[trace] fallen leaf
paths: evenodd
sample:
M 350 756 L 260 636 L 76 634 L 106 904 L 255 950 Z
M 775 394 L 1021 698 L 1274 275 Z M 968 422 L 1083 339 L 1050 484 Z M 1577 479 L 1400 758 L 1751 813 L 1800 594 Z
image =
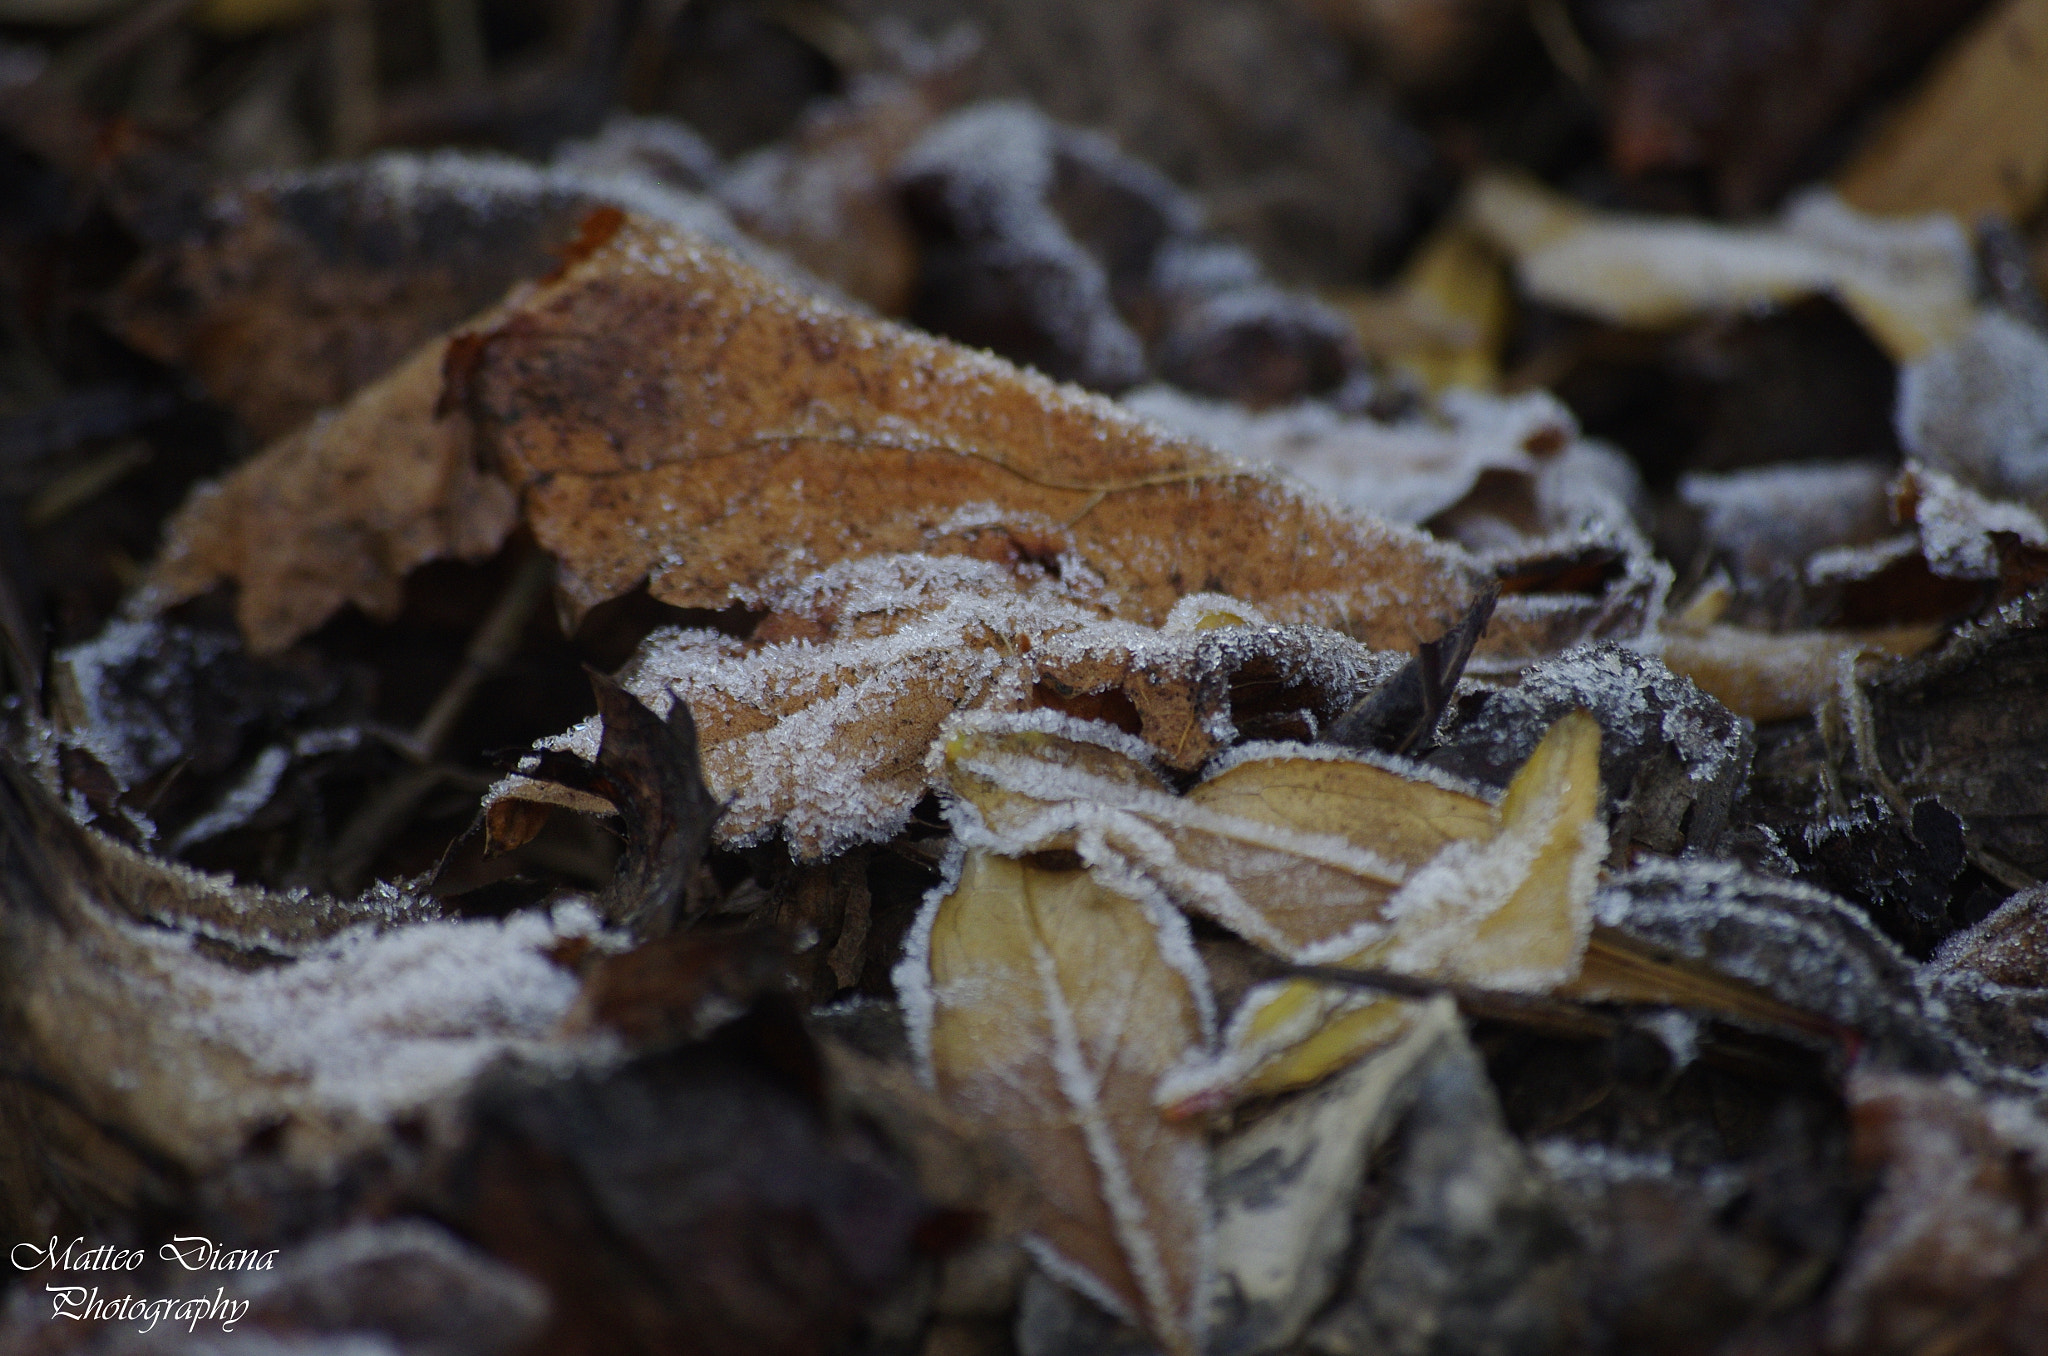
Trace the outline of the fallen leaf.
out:
M 590 678 L 605 731 L 595 755 L 571 788 L 601 797 L 621 814 L 628 842 L 615 874 L 600 899 L 600 910 L 609 921 L 643 938 L 658 937 L 680 923 L 690 922 L 702 907 L 695 884 L 722 808 L 705 785 L 700 771 L 697 732 L 687 703 L 673 700 L 665 717 L 659 717 L 611 678 L 591 670 Z
M 1993 1352 L 2036 1351 L 2048 1285 L 2048 1233 L 2037 1203 L 2048 1184 L 2048 1126 L 2028 1100 L 1991 1097 L 1962 1080 L 1861 1071 L 1849 1082 L 1854 1157 L 1879 1183 L 1827 1302 L 1828 1351 L 1902 1353 L 1939 1349 Z
M 815 275 L 885 315 L 902 315 L 913 299 L 918 267 L 918 245 L 892 176 L 896 162 L 949 102 L 951 71 L 941 71 L 916 82 L 871 77 L 855 84 L 846 97 L 810 112 L 786 141 L 750 153 L 735 163 L 718 184 L 719 201 L 750 234 L 783 251 Z
M 2039 0 L 2006 0 L 1990 8 L 1945 52 L 1900 109 L 1861 147 L 1836 178 L 1837 189 L 1850 204 L 1871 214 L 1903 214 L 1942 210 L 1969 222 L 1990 211 L 2016 221 L 2026 220 L 2048 190 L 2048 5 Z
M 1638 650 L 1608 642 L 1575 648 L 1526 668 L 1515 685 L 1461 699 L 1459 720 L 1424 761 L 1453 775 L 1486 786 L 1506 786 L 1554 722 L 1578 708 L 1591 712 L 1601 727 L 1601 777 L 1610 832 L 1610 860 L 1623 861 L 1632 843 L 1670 854 L 1713 850 L 1750 773 L 1755 739 L 1745 723 L 1687 680 Z
M 347 1164 L 386 1141 L 393 1122 L 456 1095 L 497 1055 L 552 1046 L 577 985 L 547 954 L 573 937 L 585 948 L 612 944 L 587 906 L 478 922 L 423 921 L 379 931 L 419 911 L 389 886 L 371 893 L 385 907 L 348 910 L 250 891 L 141 857 L 78 825 L 12 760 L 0 759 L 0 989 L 9 1037 L 8 1142 L 39 1147 L 16 1160 L 23 1173 L 0 1198 L 23 1228 L 61 1199 L 129 1206 L 163 1200 L 250 1154 L 251 1136 L 266 1136 L 278 1192 L 331 1190 Z M 266 919 L 311 918 L 263 945 Z
M 1272 627 L 1243 603 L 1199 594 L 1191 598 L 1159 629 L 1112 620 L 1099 594 L 1072 568 L 1057 578 L 1040 565 L 923 556 L 845 561 L 771 597 L 770 611 L 751 642 L 701 630 L 664 630 L 651 636 L 622 675 L 627 688 L 658 712 L 678 697 L 689 704 L 698 724 L 706 779 L 728 806 L 715 829 L 720 843 L 743 847 L 780 833 L 802 860 L 822 859 L 856 842 L 888 840 L 900 829 L 931 783 L 925 756 L 947 718 L 959 710 L 1052 708 L 1112 719 L 1141 737 L 1169 767 L 1190 771 L 1243 733 L 1312 733 L 1370 688 L 1390 662 L 1335 634 L 1307 627 Z M 518 801 L 538 798 L 603 813 L 605 800 L 564 795 L 527 777 L 502 783 L 489 797 L 493 837 L 514 841 Z M 599 718 L 545 742 L 542 749 L 594 758 L 603 728 Z
M 1359 347 L 1438 392 L 1457 387 L 1490 390 L 1499 382 L 1499 354 L 1507 333 L 1512 299 L 1501 256 L 1466 223 L 1453 219 L 1434 232 L 1417 252 L 1390 293 L 1337 295 L 1331 300 L 1351 319 Z
M 645 176 L 536 168 L 510 159 L 445 154 L 397 155 L 256 179 L 223 188 L 204 203 L 190 229 L 149 251 L 125 276 L 110 304 L 110 321 L 122 338 L 160 362 L 188 371 L 263 440 L 280 438 L 400 364 L 420 345 L 496 303 L 510 286 L 553 272 L 589 213 L 605 205 L 648 213 L 767 262 L 709 199 L 663 187 Z
M 1760 723 L 1806 717 L 1837 692 L 1844 663 L 1865 657 L 1909 655 L 1923 651 L 1941 636 L 1940 627 L 1914 626 L 1865 631 L 1802 631 L 1775 633 L 1717 624 L 1694 631 L 1673 630 L 1666 634 L 1662 656 L 1666 664 L 1738 714 Z
M 1891 667 L 1858 686 L 1864 695 L 1846 711 L 1858 769 L 1889 796 L 1906 803 L 1932 796 L 1961 818 L 1972 861 L 2013 890 L 2048 876 L 2048 780 L 2042 776 L 2047 712 L 2039 698 L 2048 633 L 2048 596 L 2037 591 L 1958 631 L 1940 648 Z
M 1206 981 L 1182 920 L 1161 901 L 1144 902 L 1109 888 L 1088 871 L 1052 869 L 972 850 L 928 901 L 897 975 L 920 1058 L 946 1102 L 1012 1147 L 1031 1168 L 1039 1195 L 1032 1240 L 1051 1271 L 1112 1308 L 1143 1323 L 1170 1353 L 1198 1352 L 1212 1259 L 1207 1145 L 1200 1128 L 1165 1122 L 1152 1099 L 1157 1079 L 1207 1040 L 1210 1019 Z
M 1747 227 L 1598 213 L 1530 181 L 1494 174 L 1475 180 L 1465 207 L 1476 227 L 1515 261 L 1518 283 L 1535 299 L 1628 327 L 1663 328 L 1702 314 L 1727 313 L 1815 294 L 1833 295 L 1897 361 L 1909 361 L 1960 335 L 1975 317 L 1975 264 L 1968 237 L 1954 219 L 1937 215 L 1894 221 L 1864 217 L 1823 191 L 1794 200 L 1778 226 Z
M 1287 1101 L 1218 1142 L 1213 1177 L 1217 1211 L 1217 1285 L 1212 1303 L 1210 1351 L 1246 1355 L 1284 1349 L 1334 1296 L 1355 1253 L 1359 1199 L 1373 1161 L 1412 1106 L 1419 1078 L 1451 1040 L 1463 1044 L 1458 1014 L 1448 998 L 1429 1002 L 1400 1041 L 1311 1092 Z
M 1484 591 L 1458 625 L 1444 635 L 1420 645 L 1416 654 L 1389 680 L 1332 724 L 1325 741 L 1335 745 L 1405 755 L 1427 751 L 1445 714 L 1467 662 L 1484 631 L 1497 602 L 1497 589 Z
M 753 600 L 840 560 L 904 551 L 960 554 L 1007 534 L 1021 553 L 1094 571 L 1120 617 L 1157 624 L 1186 593 L 1227 592 L 1284 621 L 1317 621 L 1385 646 L 1449 624 L 1478 588 L 1478 569 L 1459 552 L 1360 515 L 1348 514 L 1117 410 L 986 357 L 800 296 L 699 238 L 630 217 L 558 280 L 508 304 L 455 342 L 435 341 L 326 420 L 273 447 L 180 511 L 147 585 L 152 605 L 164 608 L 228 580 L 239 584 L 238 616 L 256 650 L 281 647 L 347 602 L 388 613 L 406 569 L 440 555 L 488 552 L 520 517 L 555 558 L 570 618 L 645 581 L 660 602 L 715 609 Z
M 1550 1175 L 1506 1123 L 1487 1065 L 1459 1025 L 1442 1028 L 1394 1093 L 1400 1122 L 1373 1163 L 1374 1204 L 1361 1211 L 1347 1276 L 1336 1299 L 1308 1326 L 1307 1349 L 1351 1356 L 1394 1351 L 1583 1351 L 1584 1249 Z M 1430 1347 L 1413 1342 L 1420 1332 L 1431 1335 Z
M 1498 821 L 1494 807 L 1478 794 L 1404 763 L 1329 749 L 1278 745 L 1241 745 L 1184 797 L 1173 795 L 1145 765 L 1144 749 L 1100 726 L 1041 714 L 963 717 L 950 726 L 939 751 L 955 832 L 973 844 L 1012 854 L 1068 850 L 1112 880 L 1145 877 L 1183 906 L 1290 960 L 1332 959 L 1383 933 L 1382 907 L 1407 878 L 1451 842 L 1492 836 Z
M 1506 790 L 1498 809 L 1498 830 L 1447 842 L 1417 868 L 1385 902 L 1379 934 L 1335 961 L 1336 966 L 1460 982 L 1499 992 L 1545 993 L 1577 977 L 1592 929 L 1591 902 L 1606 838 L 1598 817 L 1600 729 L 1590 716 L 1578 711 L 1555 723 Z M 1257 986 L 1241 1001 L 1215 1058 L 1185 1066 L 1161 1084 L 1161 1099 L 1175 1114 L 1191 1114 L 1239 1097 L 1280 1092 L 1315 1082 L 1396 1038 L 1411 1026 L 1419 1009 L 1410 1001 L 1293 978 Z

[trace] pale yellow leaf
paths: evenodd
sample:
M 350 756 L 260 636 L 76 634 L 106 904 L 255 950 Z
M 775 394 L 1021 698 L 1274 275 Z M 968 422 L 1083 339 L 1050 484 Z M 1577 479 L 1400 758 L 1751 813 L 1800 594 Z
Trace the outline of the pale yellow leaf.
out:
M 984 852 L 969 852 L 951 889 L 927 907 L 898 976 L 921 1055 L 941 1097 L 1009 1147 L 1029 1166 L 1037 1187 L 1034 1240 L 1053 1271 L 1140 1322 L 1172 1353 L 1198 1351 L 1209 1263 L 1208 1151 L 1201 1130 L 1165 1121 L 1152 1097 L 1160 1077 L 1203 1046 L 1208 1004 L 1205 981 L 1181 919 L 1168 908 L 1117 893 L 1084 870 L 1054 870 Z
M 1577 975 L 1591 930 L 1591 900 L 1606 839 L 1598 815 L 1598 726 L 1588 714 L 1576 711 L 1557 722 L 1518 772 L 1500 805 L 1498 833 L 1450 841 L 1384 905 L 1389 931 L 1339 962 L 1361 968 L 1466 983 L 1490 989 L 1543 993 Z M 1260 985 L 1243 1000 L 1214 1059 L 1185 1067 L 1162 1083 L 1161 1100 L 1173 1114 L 1191 1114 L 1239 1097 L 1277 1093 L 1315 1081 L 1399 1037 L 1416 1011 L 1413 1004 L 1300 979 Z

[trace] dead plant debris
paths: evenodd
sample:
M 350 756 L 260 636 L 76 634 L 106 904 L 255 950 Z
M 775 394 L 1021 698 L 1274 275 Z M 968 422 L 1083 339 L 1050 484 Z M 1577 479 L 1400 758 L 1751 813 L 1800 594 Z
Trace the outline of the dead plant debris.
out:
M 1334 1356 L 1674 1352 L 1724 1356 L 2039 1352 L 2048 1286 L 2048 215 L 2040 0 L 822 0 L 434 0 L 0 0 L 0 1244 L 0 1353 L 780 1353 L 786 1356 Z M 159 1322 L 65 1296 L 128 1287 Z M 132 1276 L 82 1270 L 86 1250 L 136 1250 Z M 178 1239 L 230 1260 L 189 1272 Z

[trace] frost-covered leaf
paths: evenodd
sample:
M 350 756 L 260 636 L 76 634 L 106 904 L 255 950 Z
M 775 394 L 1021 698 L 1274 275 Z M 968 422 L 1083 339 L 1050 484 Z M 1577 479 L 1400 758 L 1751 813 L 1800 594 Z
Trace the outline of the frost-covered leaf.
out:
M 1182 920 L 1160 900 L 1143 901 L 1108 888 L 1096 875 L 970 851 L 927 903 L 897 976 L 920 1056 L 942 1098 L 1022 1156 L 1039 1188 L 1032 1235 L 1042 1258 L 1053 1272 L 1145 1326 L 1172 1353 L 1198 1351 L 1209 1276 L 1212 1229 L 1206 1140 L 1200 1128 L 1165 1121 L 1152 1099 L 1159 1077 L 1205 1043 L 1211 1021 L 1206 981 Z
M 1796 199 L 1776 226 L 1738 227 L 1701 222 L 1599 214 L 1526 180 L 1488 175 L 1476 181 L 1467 206 L 1480 230 L 1515 259 L 1519 283 L 1535 299 L 1623 325 L 1660 328 L 1697 316 L 1789 301 L 1817 293 L 1831 295 L 1847 307 L 1897 360 L 1911 360 L 1965 332 L 1974 317 L 1974 265 L 1967 234 L 1945 215 L 1893 221 L 1861 216 L 1822 190 Z
M 1599 727 L 1583 713 L 1565 717 L 1535 750 L 1498 808 L 1482 795 L 1411 763 L 1295 746 L 1251 745 L 1232 752 L 1184 796 L 1174 796 L 1145 765 L 1142 749 L 1106 730 L 1055 717 L 969 717 L 954 722 L 940 750 L 955 828 L 968 843 L 1012 854 L 1069 850 L 1106 880 L 1161 894 L 1281 956 L 1539 993 L 1575 973 L 1587 940 L 1593 873 L 1605 848 L 1597 817 Z M 1221 1054 L 1179 1070 L 1161 1087 L 1164 1100 L 1183 1113 L 1244 1090 L 1276 1091 L 1313 1080 L 1399 1034 L 1409 1018 L 1403 1003 L 1301 980 L 1262 985 L 1240 1006 Z
M 728 806 L 716 829 L 720 842 L 745 846 L 780 832 L 803 859 L 826 856 L 856 842 L 885 840 L 898 832 L 930 784 L 925 755 L 946 719 L 959 710 L 1052 708 L 1117 720 L 1132 728 L 1166 766 L 1190 771 L 1245 732 L 1312 732 L 1362 695 L 1391 667 L 1393 660 L 1319 628 L 1261 626 L 1258 611 L 1228 599 L 1194 596 L 1159 629 L 1112 619 L 1084 578 L 1053 578 L 1043 568 L 958 558 L 895 556 L 844 562 L 779 593 L 755 634 L 788 638 L 743 642 L 708 630 L 666 630 L 652 635 L 622 675 L 625 687 L 658 712 L 680 697 L 696 716 L 706 779 Z M 520 799 L 544 799 L 602 812 L 606 802 L 572 799 L 517 778 L 493 792 L 492 828 L 506 838 Z M 594 758 L 603 725 L 595 718 L 543 746 Z
M 393 1120 L 453 1095 L 499 1053 L 550 1044 L 576 995 L 576 980 L 548 954 L 571 937 L 584 946 L 610 944 L 587 905 L 479 922 L 425 921 L 383 932 L 364 924 L 320 940 L 298 936 L 263 958 L 254 935 L 233 932 L 235 910 L 276 917 L 318 912 L 315 902 L 223 890 L 219 883 L 158 866 L 72 823 L 24 773 L 0 761 L 0 990 L 15 1068 L 57 1090 L 87 1121 L 33 1103 L 34 1136 L 62 1149 L 43 1156 L 34 1172 L 69 1176 L 25 1190 L 131 1198 L 138 1149 L 143 1167 L 206 1174 L 234 1160 L 257 1131 L 275 1136 L 283 1169 L 318 1177 L 381 1141 Z M 216 937 L 248 947 L 237 963 L 221 958 Z M 185 907 L 162 898 L 184 885 Z
M 1461 719 L 1424 761 L 1449 773 L 1486 786 L 1505 786 L 1553 723 L 1575 709 L 1590 711 L 1601 726 L 1601 775 L 1615 856 L 1635 842 L 1665 853 L 1712 849 L 1749 774 L 1754 746 L 1751 728 L 1682 676 L 1640 652 L 1613 644 L 1581 646 L 1527 668 L 1516 685 L 1461 701 Z
M 967 841 L 1012 854 L 1068 849 L 1114 880 L 1145 876 L 1180 904 L 1289 959 L 1330 959 L 1383 932 L 1381 913 L 1395 890 L 1450 843 L 1493 836 L 1498 820 L 1489 800 L 1442 777 L 1431 778 L 1415 765 L 1314 747 L 1254 744 L 1232 751 L 1186 796 L 1175 796 L 1144 766 L 1143 750 L 1104 728 L 1047 714 L 969 717 L 955 721 L 939 751 L 956 831 Z
M 1498 831 L 1450 840 L 1415 871 L 1383 905 L 1384 926 L 1335 962 L 1341 966 L 1459 982 L 1493 990 L 1542 994 L 1577 976 L 1592 932 L 1591 900 L 1606 838 L 1598 817 L 1600 727 L 1582 711 L 1558 721 L 1537 746 L 1500 801 Z M 1192 1112 L 1239 1096 L 1278 1092 L 1316 1081 L 1397 1037 L 1416 1020 L 1414 1003 L 1296 979 L 1258 985 L 1239 1004 L 1216 1057 L 1181 1069 L 1162 1085 L 1161 1099 L 1178 1112 Z
M 241 588 L 237 613 L 257 650 L 288 644 L 348 601 L 388 614 L 406 569 L 440 555 L 487 552 L 521 519 L 558 561 L 558 585 L 572 617 L 645 581 L 655 599 L 687 608 L 753 604 L 830 564 L 896 552 L 1008 555 L 1095 573 L 1116 616 L 1157 624 L 1185 594 L 1215 590 L 1248 600 L 1277 620 L 1321 622 L 1389 647 L 1451 623 L 1479 586 L 1479 568 L 1458 550 L 1322 501 L 1121 411 L 975 352 L 847 312 L 785 287 L 699 237 L 635 216 L 606 238 L 599 221 L 562 277 L 509 302 L 454 341 L 436 340 L 325 421 L 275 446 L 184 507 L 149 582 L 149 600 L 160 608 L 230 580 Z
M 1666 953 L 1687 965 L 1648 967 L 1625 956 L 1595 959 L 1573 991 L 1582 998 L 1646 1001 L 1645 983 L 1678 1003 L 1767 1027 L 1857 1033 L 1884 1063 L 1924 1068 L 1952 1068 L 1958 1055 L 1923 1000 L 1912 962 L 1862 914 L 1844 901 L 1812 888 L 1751 873 L 1731 863 L 1699 860 L 1647 863 L 1603 885 L 1592 905 L 1597 923 L 1633 943 Z M 1699 969 L 1753 991 L 1748 996 L 1719 982 L 1711 993 L 1698 990 Z
M 1974 862 L 2015 889 L 2048 875 L 2048 708 L 2040 697 L 2048 681 L 2048 595 L 2037 592 L 1960 631 L 1940 648 L 1879 673 L 1867 683 L 1868 713 L 1859 738 L 1858 765 L 1864 774 L 1908 801 L 1932 796 L 1961 818 Z M 1857 721 L 1864 716 L 1860 706 L 1848 714 Z

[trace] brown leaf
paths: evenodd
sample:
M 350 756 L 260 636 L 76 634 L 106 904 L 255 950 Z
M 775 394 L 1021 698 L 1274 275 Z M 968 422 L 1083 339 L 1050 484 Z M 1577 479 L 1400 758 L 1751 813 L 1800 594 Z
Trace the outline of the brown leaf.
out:
M 1878 1172 L 1879 1187 L 1828 1303 L 1829 1350 L 1840 1352 L 1900 1353 L 1939 1350 L 1997 1353 L 2038 1352 L 2043 1321 L 2048 1319 L 2048 1235 L 2037 1204 L 2048 1185 L 2048 1125 L 2025 1102 L 1992 1099 L 1958 1079 L 1865 1073 L 1852 1078 L 1848 1091 L 1854 1130 L 1852 1152 L 1862 1168 Z
M 602 204 L 619 203 L 665 212 L 724 239 L 738 236 L 711 203 L 621 176 L 534 169 L 510 160 L 396 156 L 269 177 L 225 189 L 205 204 L 194 230 L 143 257 L 113 295 L 111 323 L 127 341 L 161 362 L 184 368 L 263 440 L 279 438 L 395 367 L 420 345 L 496 303 L 510 285 L 552 272 L 582 221 Z
M 1099 575 L 1119 617 L 1158 623 L 1183 595 L 1211 589 L 1253 602 L 1278 621 L 1318 621 L 1388 648 L 1449 625 L 1477 590 L 1478 570 L 1456 549 L 1320 503 L 1279 481 L 991 358 L 826 306 L 790 291 L 699 238 L 634 216 L 587 260 L 484 322 L 463 404 L 472 420 L 434 418 L 444 342 L 430 345 L 327 421 L 274 447 L 180 512 L 149 586 L 163 607 L 230 579 L 244 589 L 238 612 L 256 649 L 277 649 L 348 601 L 388 612 L 404 571 L 439 554 L 477 554 L 499 541 L 513 521 L 500 478 L 515 490 L 524 520 L 559 561 L 559 583 L 573 616 L 646 580 L 654 598 L 682 607 L 722 608 L 844 559 L 902 551 L 962 555 L 1008 538 L 1022 555 Z
M 1040 1195 L 1032 1231 L 1053 1271 L 1145 1325 L 1171 1353 L 1199 1350 L 1211 1234 L 1206 1142 L 1200 1130 L 1165 1122 L 1152 1099 L 1157 1080 L 1203 1042 L 1208 1021 L 1206 983 L 1181 921 L 1167 909 L 1109 890 L 1087 871 L 1050 869 L 981 852 L 969 852 L 951 888 L 928 904 L 898 977 L 922 1055 L 943 1099 L 1016 1151 L 1032 1171 Z
M 1106 619 L 1100 593 L 1048 577 L 1041 566 L 910 556 L 847 562 L 781 592 L 757 631 L 784 637 L 769 644 L 695 630 L 656 632 L 622 675 L 626 687 L 659 711 L 678 696 L 689 703 L 701 729 L 706 778 L 730 802 L 716 829 L 721 843 L 744 847 L 780 832 L 800 859 L 824 858 L 855 842 L 885 840 L 898 832 L 931 783 L 925 755 L 946 720 L 958 710 L 1044 707 L 1111 718 L 1146 740 L 1169 767 L 1190 771 L 1242 733 L 1311 733 L 1363 692 L 1387 664 L 1350 640 L 1315 628 L 1245 625 L 1258 613 L 1228 599 L 1190 597 L 1161 630 Z M 570 800 L 552 787 L 515 779 L 493 791 L 493 829 L 514 799 Z M 542 746 L 594 757 L 600 724 L 588 721 Z M 585 798 L 575 807 L 603 812 L 606 803 Z

